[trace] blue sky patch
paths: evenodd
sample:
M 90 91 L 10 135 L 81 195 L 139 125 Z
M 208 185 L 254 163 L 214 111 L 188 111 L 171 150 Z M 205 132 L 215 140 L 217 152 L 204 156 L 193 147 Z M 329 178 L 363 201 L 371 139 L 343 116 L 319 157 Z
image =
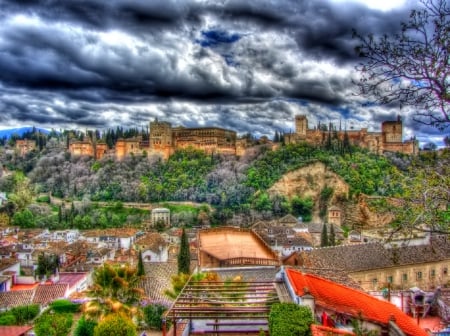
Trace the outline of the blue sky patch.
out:
M 210 30 L 201 32 L 202 38 L 195 41 L 203 47 L 212 47 L 216 46 L 220 44 L 230 44 L 238 41 L 241 37 L 241 35 L 234 33 L 229 33 L 225 31 L 219 30 Z

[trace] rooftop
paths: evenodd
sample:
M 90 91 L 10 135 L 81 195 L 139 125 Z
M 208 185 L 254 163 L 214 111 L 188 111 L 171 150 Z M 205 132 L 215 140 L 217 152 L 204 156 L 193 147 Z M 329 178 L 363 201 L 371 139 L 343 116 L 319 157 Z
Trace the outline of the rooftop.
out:
M 199 249 L 206 252 L 211 255 L 220 260 L 224 260 L 234 258 L 248 257 L 251 258 L 272 259 L 276 258 L 276 254 L 269 248 L 250 231 L 228 227 L 223 227 L 225 228 L 202 230 L 199 231 Z
M 380 243 L 366 243 L 320 248 L 309 251 L 305 251 L 300 254 L 303 266 L 308 267 L 316 267 L 340 269 L 352 272 L 375 269 L 429 262 L 435 262 L 441 260 L 445 260 L 450 258 L 450 245 L 448 241 L 445 237 L 433 237 L 428 245 L 410 246 L 406 246 L 391 248 L 386 248 Z
M 303 273 L 293 269 L 285 269 L 288 279 L 297 295 L 301 296 L 305 295 L 305 288 L 307 288 L 310 294 L 315 298 L 316 304 L 325 308 L 355 317 L 361 316 L 364 319 L 378 324 L 387 325 L 391 319 L 395 319 L 395 322 L 398 326 L 406 335 L 415 336 L 424 336 L 428 335 L 424 330 L 417 325 L 414 319 L 404 313 L 394 305 L 389 302 L 380 300 L 368 294 L 339 284 L 317 276 Z

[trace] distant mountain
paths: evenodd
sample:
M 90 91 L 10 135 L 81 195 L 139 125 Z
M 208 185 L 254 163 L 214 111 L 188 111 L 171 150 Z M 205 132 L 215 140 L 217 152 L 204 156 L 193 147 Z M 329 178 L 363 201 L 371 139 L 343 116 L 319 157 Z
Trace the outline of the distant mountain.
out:
M 33 129 L 32 125 L 27 127 L 16 128 L 0 130 L 0 139 L 4 138 L 5 137 L 8 139 L 14 134 L 21 136 L 25 133 L 27 132 L 31 132 Z M 37 128 L 36 126 L 35 130 L 44 134 L 46 134 L 50 133 L 50 131 L 45 129 Z

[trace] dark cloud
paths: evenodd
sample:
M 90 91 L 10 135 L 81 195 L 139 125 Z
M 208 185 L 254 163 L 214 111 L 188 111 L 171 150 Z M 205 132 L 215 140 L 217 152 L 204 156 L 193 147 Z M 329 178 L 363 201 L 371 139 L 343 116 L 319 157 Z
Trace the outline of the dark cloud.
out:
M 59 1 L 53 0 L 15 1 L 3 0 L 0 9 L 1 24 L 0 29 L 0 126 L 27 124 L 61 127 L 89 127 L 142 126 L 155 117 L 186 126 L 201 125 L 228 127 L 240 132 L 272 135 L 275 129 L 292 130 L 294 114 L 306 113 L 315 121 L 344 118 L 359 124 L 378 125 L 382 119 L 395 114 L 396 107 L 363 107 L 361 99 L 352 95 L 351 80 L 355 62 L 353 28 L 365 35 L 370 32 L 377 34 L 398 32 L 400 20 L 407 18 L 410 8 L 401 8 L 391 11 L 376 11 L 350 1 L 344 4 L 323 0 L 242 1 L 238 0 L 208 1 L 168 0 L 162 1 L 130 0 L 113 0 Z M 415 126 L 408 121 L 406 125 L 411 129 Z M 430 132 L 429 128 L 419 132 Z

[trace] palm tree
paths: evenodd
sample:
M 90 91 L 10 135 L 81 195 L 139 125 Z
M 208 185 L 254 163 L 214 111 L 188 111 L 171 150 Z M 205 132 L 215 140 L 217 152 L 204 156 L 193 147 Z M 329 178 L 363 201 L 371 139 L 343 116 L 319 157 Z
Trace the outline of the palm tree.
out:
M 101 319 L 110 313 L 122 313 L 130 317 L 138 314 L 138 308 L 134 306 L 144 295 L 143 289 L 138 288 L 139 277 L 136 269 L 127 265 L 123 266 L 115 265 L 105 264 L 95 270 L 93 276 L 93 284 L 88 291 L 88 296 L 95 298 L 86 303 L 83 310 L 86 315 L 97 319 Z

